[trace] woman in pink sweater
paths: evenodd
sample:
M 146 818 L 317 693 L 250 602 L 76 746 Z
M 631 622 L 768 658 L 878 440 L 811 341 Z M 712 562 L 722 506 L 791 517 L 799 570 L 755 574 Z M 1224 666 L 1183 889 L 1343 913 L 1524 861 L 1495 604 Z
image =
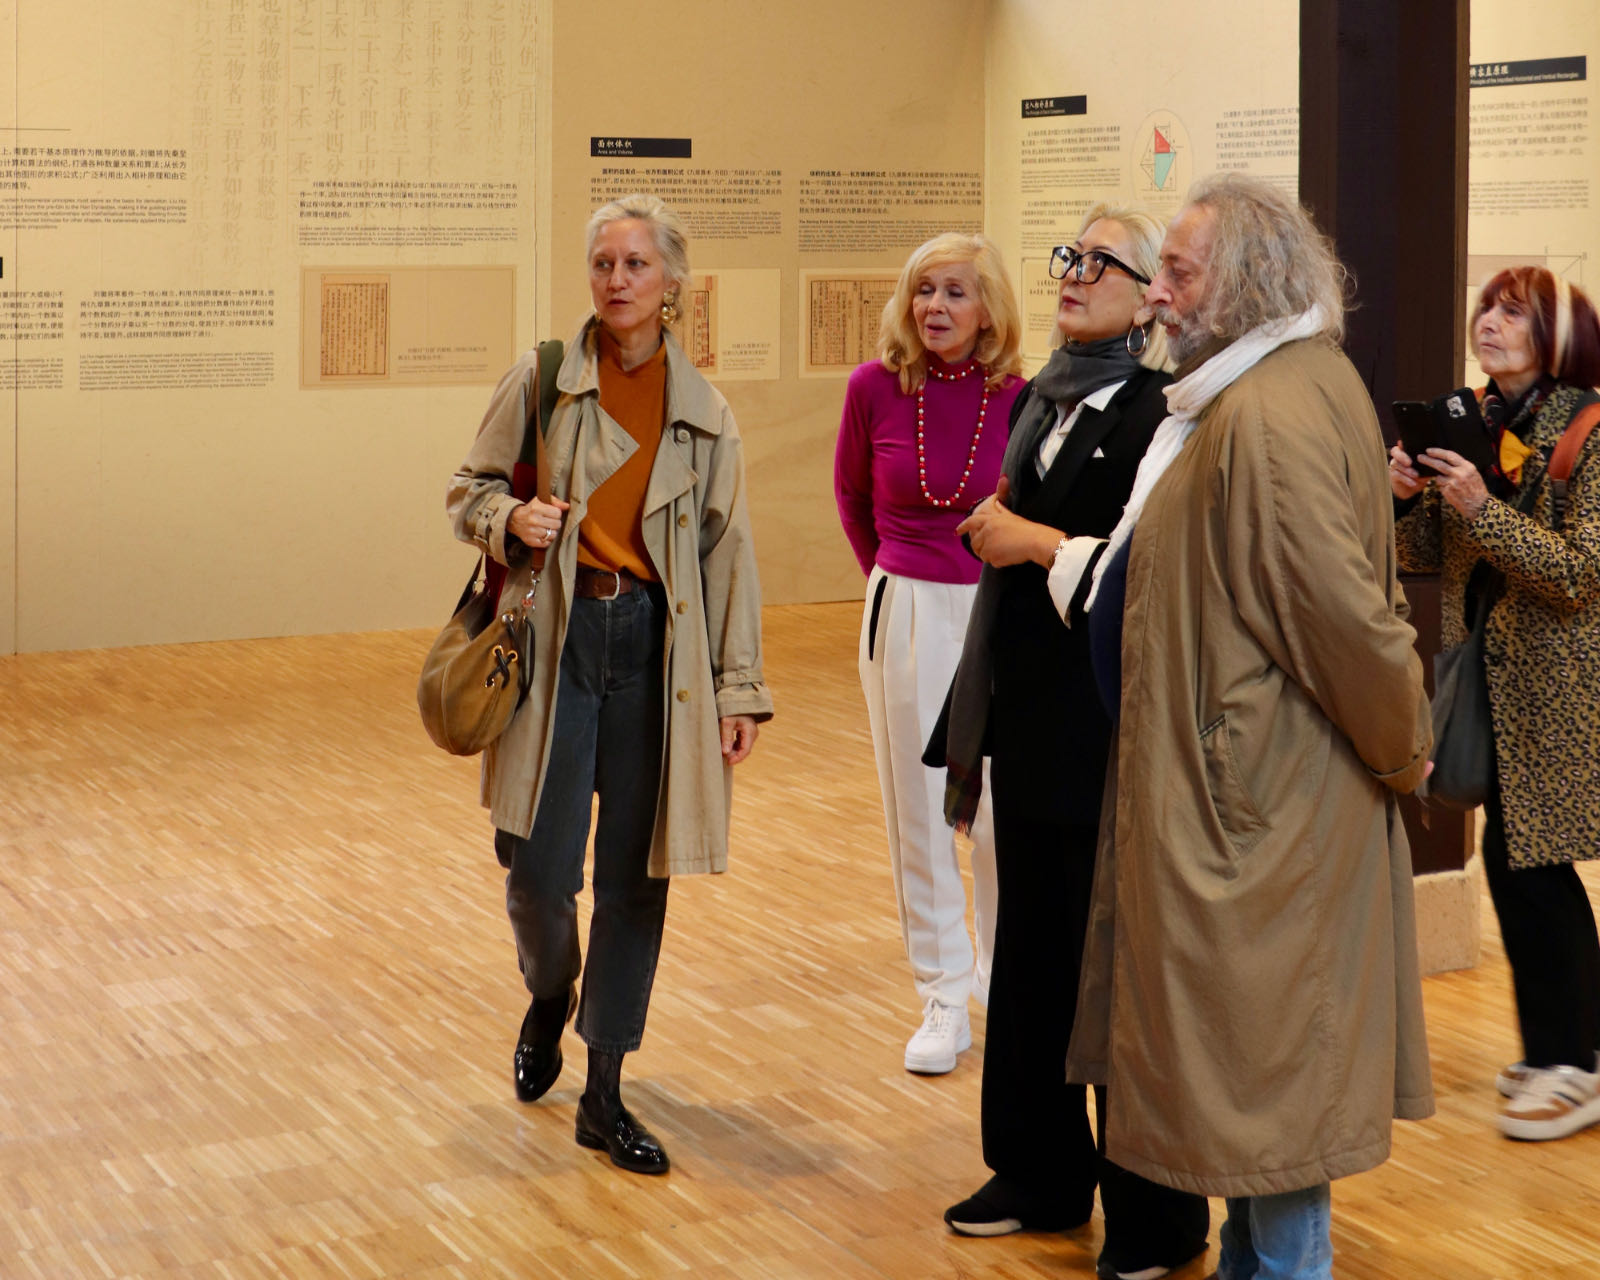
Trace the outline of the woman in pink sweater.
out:
M 986 1002 L 995 902 L 993 839 L 986 799 L 972 826 L 977 958 L 965 927 L 966 901 L 952 832 L 944 821 L 944 775 L 920 759 L 958 661 L 981 564 L 964 546 L 955 528 L 997 485 L 1011 405 L 1020 391 L 1020 322 L 1015 294 L 996 248 L 982 236 L 947 233 L 925 243 L 910 255 L 883 315 L 876 360 L 856 368 L 848 383 L 835 459 L 835 493 L 844 530 L 868 580 L 859 659 L 887 823 L 889 850 L 904 941 L 925 1015 L 905 1051 L 906 1070 L 926 1074 L 948 1073 L 971 1042 L 967 1005 L 969 993 Z

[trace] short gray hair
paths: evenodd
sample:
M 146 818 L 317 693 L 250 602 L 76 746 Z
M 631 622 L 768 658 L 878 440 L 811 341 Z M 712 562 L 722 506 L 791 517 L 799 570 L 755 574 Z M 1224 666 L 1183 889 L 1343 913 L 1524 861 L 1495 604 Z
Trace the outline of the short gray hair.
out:
M 1322 332 L 1335 341 L 1342 341 L 1347 294 L 1354 281 L 1338 259 L 1331 241 L 1317 228 L 1307 211 L 1279 186 L 1248 174 L 1229 172 L 1204 176 L 1191 186 L 1185 203 L 1210 209 L 1214 217 L 1212 249 L 1207 268 L 1207 300 L 1203 308 L 1213 334 L 1231 341 L 1270 321 L 1288 318 L 1320 305 L 1326 318 Z
M 631 219 L 640 221 L 649 227 L 657 250 L 661 255 L 673 302 L 669 321 L 675 321 L 683 295 L 688 291 L 691 279 L 686 232 L 681 219 L 658 196 L 636 193 L 613 200 L 597 209 L 589 220 L 586 229 L 586 259 L 592 256 L 596 240 L 602 227 L 613 222 Z

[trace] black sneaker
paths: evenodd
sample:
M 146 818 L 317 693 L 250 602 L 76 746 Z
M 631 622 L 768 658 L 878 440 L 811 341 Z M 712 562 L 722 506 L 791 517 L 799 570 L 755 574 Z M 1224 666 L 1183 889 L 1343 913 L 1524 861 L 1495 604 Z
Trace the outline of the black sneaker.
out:
M 1078 1215 L 1057 1208 L 1043 1206 L 1037 1198 L 1026 1194 L 997 1175 L 970 1197 L 946 1210 L 943 1217 L 947 1225 L 958 1234 L 976 1237 L 992 1237 L 1023 1231 L 1060 1232 L 1080 1226 L 1089 1220 L 1089 1212 Z

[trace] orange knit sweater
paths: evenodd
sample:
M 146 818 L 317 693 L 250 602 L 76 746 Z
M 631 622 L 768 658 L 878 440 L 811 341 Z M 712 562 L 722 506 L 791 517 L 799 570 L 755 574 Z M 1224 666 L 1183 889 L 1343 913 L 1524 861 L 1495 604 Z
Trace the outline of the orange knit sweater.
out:
M 598 340 L 599 406 L 625 429 L 640 447 L 591 494 L 586 513 L 579 527 L 579 565 L 610 571 L 622 570 L 639 579 L 653 582 L 659 579 L 648 557 L 642 534 L 642 509 L 649 480 L 661 437 L 665 411 L 666 349 L 664 342 L 648 360 L 631 370 L 623 370 L 617 343 L 601 327 Z

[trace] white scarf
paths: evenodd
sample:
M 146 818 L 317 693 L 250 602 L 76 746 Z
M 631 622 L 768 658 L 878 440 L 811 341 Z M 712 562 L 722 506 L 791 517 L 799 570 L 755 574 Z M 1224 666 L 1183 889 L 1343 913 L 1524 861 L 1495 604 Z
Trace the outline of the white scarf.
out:
M 1188 375 L 1165 388 L 1169 414 L 1158 427 L 1140 464 L 1128 503 L 1094 569 L 1091 588 L 1084 606 L 1086 611 L 1092 609 L 1104 571 L 1120 547 L 1131 537 L 1146 501 L 1164 471 L 1179 454 L 1195 428 L 1198 417 L 1216 396 L 1273 350 L 1286 343 L 1311 337 L 1325 330 L 1327 317 L 1320 306 L 1314 305 L 1303 313 L 1263 324 L 1227 346 Z

